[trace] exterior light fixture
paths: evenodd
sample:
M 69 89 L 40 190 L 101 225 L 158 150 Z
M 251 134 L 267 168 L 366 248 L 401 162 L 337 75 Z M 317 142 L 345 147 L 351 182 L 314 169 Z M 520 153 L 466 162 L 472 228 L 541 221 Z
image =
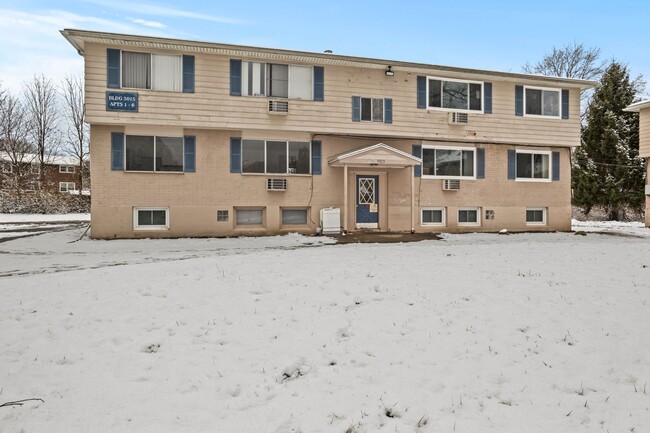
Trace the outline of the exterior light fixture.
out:
M 394 71 L 392 71 L 392 66 L 388 66 L 388 68 L 385 72 L 385 75 L 389 77 L 395 76 L 394 75 Z

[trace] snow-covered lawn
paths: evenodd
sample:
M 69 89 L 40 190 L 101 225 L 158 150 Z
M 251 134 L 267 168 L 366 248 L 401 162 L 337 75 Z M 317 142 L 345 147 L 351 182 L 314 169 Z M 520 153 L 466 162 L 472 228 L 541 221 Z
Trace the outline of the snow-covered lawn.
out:
M 0 243 L 0 402 L 36 397 L 45 401 L 0 409 L 0 432 L 249 432 L 253 433 L 370 432 L 645 432 L 650 426 L 650 232 L 640 226 L 599 227 L 592 225 L 578 228 L 587 231 L 608 229 L 616 235 L 592 233 L 580 237 L 569 233 L 499 235 L 493 234 L 445 235 L 443 240 L 400 244 L 326 245 L 332 240 L 294 235 L 267 238 L 106 241 L 76 240 L 83 227 Z

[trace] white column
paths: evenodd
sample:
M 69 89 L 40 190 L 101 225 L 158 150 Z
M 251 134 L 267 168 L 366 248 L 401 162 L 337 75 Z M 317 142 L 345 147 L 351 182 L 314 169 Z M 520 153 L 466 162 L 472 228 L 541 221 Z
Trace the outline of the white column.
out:
M 411 176 L 411 231 L 413 231 L 415 226 L 415 222 L 414 224 L 415 218 L 415 185 L 414 166 L 411 166 L 410 174 Z
M 346 230 L 348 229 L 348 166 L 344 164 L 344 202 L 343 225 L 343 229 Z

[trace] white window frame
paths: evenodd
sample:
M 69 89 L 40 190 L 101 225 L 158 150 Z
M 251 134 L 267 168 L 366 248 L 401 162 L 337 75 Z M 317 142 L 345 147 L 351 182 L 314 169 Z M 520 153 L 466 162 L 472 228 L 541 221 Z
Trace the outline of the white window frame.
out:
M 420 225 L 423 226 L 446 226 L 446 207 L 422 207 L 420 210 Z M 442 215 L 442 222 L 438 223 L 424 222 L 423 213 L 425 211 L 441 211 Z
M 292 66 L 295 67 L 307 68 L 311 69 L 311 79 L 310 94 L 309 98 L 292 98 L 288 96 L 287 99 L 297 100 L 304 101 L 313 101 L 314 97 L 314 70 L 313 66 L 305 65 L 294 65 L 288 64 L 288 95 L 291 95 L 292 91 L 292 82 L 296 79 L 292 77 Z
M 245 207 L 234 207 L 234 224 L 236 228 L 261 228 L 266 227 L 266 207 L 249 207 L 243 206 Z M 262 212 L 261 218 L 262 222 L 261 224 L 237 224 L 237 213 L 242 210 L 247 211 L 252 211 L 254 210 Z
M 75 166 L 73 165 L 59 165 L 59 173 L 66 173 L 66 174 L 70 173 L 74 174 L 75 172 Z M 72 171 L 69 170 L 71 167 Z
M 156 170 L 156 141 L 158 137 L 157 135 L 150 136 L 154 138 L 153 147 L 153 158 L 154 162 L 153 166 L 153 170 L 127 170 L 127 159 L 126 144 L 127 136 L 135 136 L 148 137 L 151 135 L 125 134 L 123 140 L 123 164 L 124 172 L 137 173 L 146 173 L 169 174 L 176 174 L 176 175 L 185 173 L 185 136 L 177 137 L 179 136 L 165 136 L 161 135 L 160 137 L 171 138 L 181 138 L 183 143 L 182 158 L 183 156 L 183 167 L 181 171 L 162 171 Z
M 526 213 L 525 215 L 526 221 L 526 225 L 534 225 L 543 226 L 547 225 L 547 208 L 543 208 L 542 207 L 538 208 L 527 208 L 525 209 Z M 530 211 L 542 211 L 543 213 L 543 219 L 541 222 L 537 221 L 528 221 L 527 218 L 527 212 Z
M 452 150 L 461 150 L 461 163 L 462 161 L 462 151 L 472 151 L 474 156 L 473 159 L 473 176 L 464 176 L 442 175 L 432 175 L 424 174 L 424 166 L 422 162 L 422 170 L 421 177 L 424 179 L 444 179 L 467 180 L 476 180 L 477 161 L 476 152 L 476 148 L 472 147 L 446 146 L 434 145 L 422 145 L 422 158 L 423 160 L 424 149 Z M 461 169 L 462 172 L 462 166 Z
M 469 80 L 459 79 L 454 79 L 432 76 L 426 76 L 426 104 L 427 110 L 450 112 L 476 113 L 483 114 L 484 112 L 484 82 L 480 81 Z M 429 80 L 439 80 L 443 82 L 452 82 L 472 84 L 481 84 L 481 110 L 473 110 L 469 109 L 469 99 L 468 100 L 468 109 L 459 109 L 439 107 L 433 107 L 429 105 Z M 441 105 L 442 103 L 442 90 L 441 88 Z M 468 87 L 468 93 L 469 91 L 469 85 Z
M 174 55 L 167 53 L 146 51 L 128 50 L 120 50 L 120 71 L 119 75 L 120 85 L 120 89 L 129 89 L 151 91 L 163 92 L 168 93 L 183 93 L 184 64 L 182 57 L 184 56 L 181 54 L 175 56 L 181 57 L 181 76 L 180 74 L 181 90 L 179 91 L 163 90 L 153 89 L 153 54 L 168 55 Z M 125 87 L 123 86 L 122 77 L 122 70 L 124 63 L 122 55 L 123 51 L 148 54 L 150 55 L 150 76 L 151 88 Z
M 264 94 L 256 95 L 252 95 L 244 94 L 243 73 L 241 78 L 242 82 L 240 88 L 241 97 L 247 97 L 262 98 L 304 101 L 314 101 L 314 66 L 307 65 L 283 63 L 261 62 L 253 60 L 245 60 L 241 59 L 242 63 L 246 62 L 249 63 L 261 63 L 265 71 Z M 290 95 L 292 90 L 291 86 L 295 78 L 292 78 L 292 67 L 302 67 L 311 69 L 311 75 L 310 98 L 305 99 L 301 98 L 297 98 L 274 96 L 270 96 L 270 68 L 271 64 L 287 66 L 288 71 L 287 76 L 288 85 L 287 90 L 287 95 Z
M 380 97 L 375 97 L 359 96 L 360 100 L 359 117 L 359 122 L 374 123 L 385 123 L 386 113 L 386 98 Z M 364 120 L 362 116 L 363 99 L 371 99 L 371 120 Z M 382 100 L 382 121 L 375 120 L 374 115 L 374 100 Z
M 552 152 L 550 151 L 519 150 L 516 150 L 515 159 L 515 180 L 518 182 L 541 182 L 543 183 L 552 181 L 553 175 Z M 517 176 L 518 163 L 518 159 L 517 155 L 521 153 L 522 154 L 526 154 L 537 155 L 535 154 L 544 155 L 548 155 L 549 167 L 549 174 L 548 178 L 533 178 L 535 177 L 527 178 L 521 178 Z M 534 174 L 534 167 L 530 167 L 532 168 Z
M 458 226 L 481 226 L 481 211 L 482 211 L 481 207 L 461 207 L 457 209 L 457 222 Z M 476 211 L 477 218 L 477 222 L 460 222 L 460 218 L 459 217 L 460 211 Z
M 169 224 L 170 216 L 169 207 L 133 207 L 133 224 L 134 230 L 140 231 L 153 230 L 169 230 Z M 146 225 L 142 226 L 138 225 L 138 211 L 165 211 L 165 225 Z
M 310 217 L 309 213 L 311 208 L 305 207 L 280 207 L 280 220 L 281 226 L 285 227 L 289 226 L 290 227 L 305 227 L 309 225 L 309 221 Z M 283 213 L 285 210 L 290 211 L 305 211 L 306 215 L 306 219 L 305 223 L 293 224 L 283 222 Z
M 312 173 L 312 145 L 310 141 L 290 140 L 281 139 L 273 140 L 275 139 L 262 140 L 254 138 L 242 138 L 240 172 L 244 175 L 280 175 L 303 176 L 310 176 Z M 243 172 L 243 141 L 250 140 L 264 141 L 264 173 Z M 309 173 L 293 173 L 289 171 L 289 141 L 307 143 L 309 148 Z M 267 141 L 281 142 L 285 142 L 287 159 L 286 164 L 286 173 L 269 173 L 267 167 Z
M 76 186 L 75 182 L 70 182 L 66 181 L 64 182 L 59 182 L 59 192 L 64 193 L 72 191 L 76 191 Z M 68 188 L 71 186 L 69 185 L 72 185 L 72 189 Z M 65 188 L 61 188 L 64 186 L 65 184 Z
M 546 87 L 528 86 L 523 86 L 523 116 L 526 117 L 536 118 L 553 119 L 562 119 L 562 94 L 561 89 L 551 88 Z M 541 108 L 542 114 L 530 114 L 526 113 L 526 106 L 527 108 L 526 99 L 526 89 L 537 90 L 542 90 L 542 100 L 541 102 L 542 106 Z M 544 115 L 543 112 L 543 91 L 550 91 L 558 93 L 558 116 Z

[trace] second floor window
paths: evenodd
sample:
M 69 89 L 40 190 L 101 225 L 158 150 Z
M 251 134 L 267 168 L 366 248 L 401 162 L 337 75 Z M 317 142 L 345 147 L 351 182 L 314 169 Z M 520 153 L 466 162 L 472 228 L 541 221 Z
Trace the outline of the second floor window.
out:
M 556 117 L 560 117 L 560 91 L 558 90 L 531 88 L 525 87 L 525 115 L 532 115 Z
M 242 61 L 241 94 L 248 96 L 267 96 L 281 98 L 313 100 L 313 67 L 281 64 L 270 64 L 255 62 L 248 62 Z
M 455 81 L 432 78 L 428 78 L 428 108 L 439 108 L 453 110 L 482 111 L 482 97 L 483 83 L 477 82 L 459 81 Z
M 149 53 L 122 51 L 122 87 L 127 88 L 152 89 L 156 90 L 180 92 L 182 89 L 182 56 L 178 55 L 155 54 Z
M 384 116 L 384 100 L 381 98 L 367 98 L 361 97 L 361 121 L 366 121 L 383 122 Z

